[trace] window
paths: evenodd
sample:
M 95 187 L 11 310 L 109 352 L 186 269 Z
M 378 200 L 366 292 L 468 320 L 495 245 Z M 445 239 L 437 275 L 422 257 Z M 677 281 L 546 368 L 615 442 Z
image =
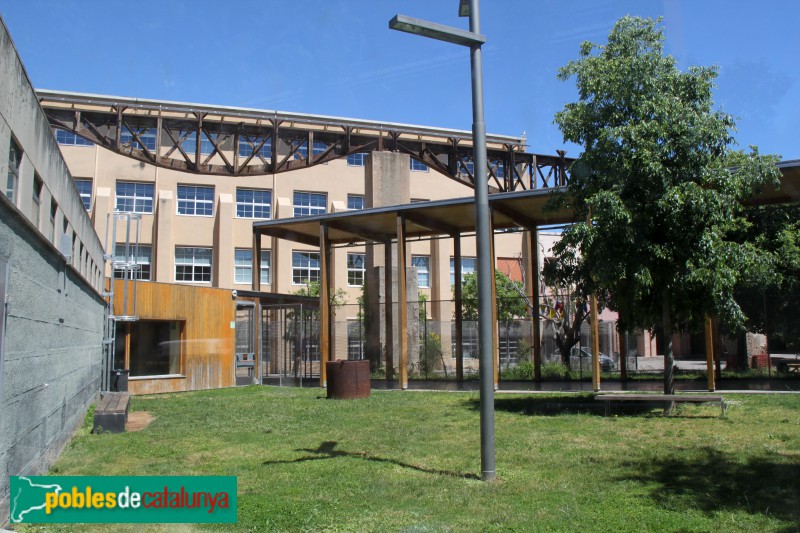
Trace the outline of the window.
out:
M 238 284 L 252 284 L 252 259 L 253 255 L 251 249 L 235 249 L 235 277 L 234 282 Z M 261 257 L 260 280 L 261 285 L 270 283 L 270 268 L 271 254 L 270 250 L 261 250 Z
M 320 281 L 320 253 L 307 251 L 292 251 L 292 283 L 296 285 L 306 285 L 312 282 L 316 282 Z
M 84 206 L 87 211 L 91 211 L 92 189 L 92 180 L 88 179 L 74 179 L 75 185 L 79 193 Z
M 359 320 L 348 319 L 347 324 L 348 348 L 348 360 L 359 360 L 364 359 L 365 336 L 364 334 L 362 322 Z
M 151 267 L 152 247 L 149 245 L 138 245 L 138 251 L 136 245 L 128 245 L 127 252 L 125 243 L 117 243 L 115 246 L 115 253 L 114 264 L 115 262 L 114 275 L 114 279 L 123 279 L 125 275 L 125 269 L 119 268 L 121 263 L 126 263 L 131 266 L 136 267 L 128 270 L 128 278 L 146 281 L 151 280 Z
M 132 182 L 124 182 L 118 181 L 116 184 L 116 201 L 115 210 L 121 212 L 127 212 L 148 214 L 153 213 L 154 193 L 154 184 L 150 183 Z
M 466 175 L 466 174 L 474 176 L 474 163 L 472 159 L 466 158 L 462 158 L 458 167 L 459 174 Z
M 8 161 L 8 166 L 7 183 L 5 193 L 12 203 L 15 203 L 15 196 L 19 180 L 19 171 L 22 155 L 22 151 L 12 137 L 10 141 Z
M 362 195 L 355 195 L 347 194 L 347 208 L 353 210 L 359 210 L 364 209 L 365 205 L 365 197 Z
M 136 133 L 144 144 L 148 151 L 155 151 L 156 145 L 156 132 L 155 128 L 134 128 Z M 142 146 L 136 139 L 128 126 L 124 126 L 120 134 L 120 140 L 123 145 L 129 145 L 133 149 L 143 150 Z
M 308 159 L 308 142 L 304 141 L 299 147 L 295 155 L 296 159 Z M 319 141 L 313 141 L 313 147 L 312 152 L 314 156 L 320 155 L 327 149 L 327 145 L 323 142 Z
M 182 185 L 178 185 L 178 193 L 177 212 L 179 215 L 200 216 L 213 216 L 214 187 Z
M 271 190 L 248 189 L 236 188 L 236 218 L 263 219 L 269 219 L 271 215 Z
M 270 160 L 272 153 L 272 140 L 270 137 L 264 141 L 264 138 L 265 137 L 241 135 L 239 139 L 238 152 L 239 150 L 239 156 L 245 159 L 255 152 L 254 151 L 263 141 L 263 143 L 256 153 L 253 157 L 256 158 L 260 155 L 262 159 Z
M 61 145 L 92 146 L 94 145 L 94 143 L 75 134 L 71 132 L 63 130 L 57 129 L 55 131 L 55 135 L 57 143 Z
M 41 200 L 41 196 L 43 188 L 43 182 L 38 174 L 34 174 L 34 181 L 32 197 L 32 205 L 31 220 L 38 228 L 40 222 Z
M 430 256 L 426 255 L 412 255 L 412 266 L 416 267 L 417 271 L 418 287 L 426 288 L 430 286 L 430 272 L 429 268 L 430 264 Z
M 476 258 L 472 257 L 461 257 L 461 268 L 462 282 L 464 275 L 475 272 L 476 268 Z M 451 286 L 455 284 L 455 263 L 454 258 L 450 257 L 450 280 Z
M 116 335 L 115 358 L 118 368 L 124 368 L 126 345 L 130 346 L 128 356 L 130 373 L 131 377 L 176 375 L 181 373 L 181 350 L 182 322 L 176 321 L 141 320 L 133 322 L 118 322 Z M 130 332 L 129 342 L 126 342 L 128 327 Z
M 410 201 L 410 203 L 419 203 L 431 201 L 429 199 L 415 198 L 411 198 Z
M 176 282 L 211 282 L 212 258 L 212 248 L 175 247 L 175 278 Z
M 181 143 L 182 150 L 191 156 L 196 154 L 196 144 L 197 132 L 192 130 Z M 200 145 L 201 155 L 209 155 L 214 151 L 214 147 L 207 134 L 204 131 L 201 136 L 201 143 Z M 185 129 L 178 132 L 180 138 L 187 133 Z M 211 135 L 215 142 L 218 142 L 218 136 Z
M 357 166 L 361 167 L 365 166 L 365 162 L 367 153 L 356 153 L 347 155 L 347 166 Z
M 51 238 L 51 242 L 55 242 L 56 230 L 56 225 L 55 221 L 58 208 L 58 204 L 55 199 L 51 197 L 50 210 L 50 222 Z
M 293 197 L 294 217 L 298 217 L 322 214 L 326 213 L 327 197 L 326 193 L 300 192 L 295 191 Z
M 499 160 L 491 161 L 491 165 L 496 177 L 501 178 L 505 178 L 505 172 L 503 162 Z
M 410 161 L 410 169 L 413 171 L 417 171 L 426 172 L 429 170 L 427 165 L 415 159 L 411 158 Z
M 479 356 L 478 327 L 477 321 L 463 321 L 462 326 L 462 353 L 465 358 L 476 358 Z M 453 358 L 456 356 L 456 326 L 453 321 L 451 324 L 451 337 L 452 341 L 451 346 Z
M 347 270 L 348 286 L 363 286 L 364 282 L 365 268 L 365 254 L 361 253 L 347 253 Z

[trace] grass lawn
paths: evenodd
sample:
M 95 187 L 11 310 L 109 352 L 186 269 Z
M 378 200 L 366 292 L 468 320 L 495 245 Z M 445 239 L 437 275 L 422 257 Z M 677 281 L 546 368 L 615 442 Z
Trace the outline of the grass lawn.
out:
M 800 527 L 800 395 L 726 395 L 731 401 L 726 420 L 719 418 L 719 405 L 677 405 L 674 416 L 662 417 L 660 409 L 637 409 L 606 418 L 588 395 L 497 395 L 496 434 L 498 483 L 480 482 L 479 418 L 477 393 L 375 391 L 369 400 L 329 401 L 319 389 L 250 387 L 233 389 L 133 398 L 133 407 L 156 416 L 152 425 L 137 433 L 90 435 L 90 423 L 73 439 L 50 474 L 61 475 L 238 475 L 238 524 L 206 526 L 209 530 L 290 531 L 304 530 L 349 531 L 558 531 L 797 531 Z M 73 527 L 77 530 L 125 530 L 115 525 Z M 204 529 L 199 526 L 163 526 L 164 530 Z

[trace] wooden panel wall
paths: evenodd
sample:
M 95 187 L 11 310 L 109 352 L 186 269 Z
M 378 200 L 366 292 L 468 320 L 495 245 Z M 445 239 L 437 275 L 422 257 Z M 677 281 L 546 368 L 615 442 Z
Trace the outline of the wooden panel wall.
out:
M 141 320 L 183 320 L 183 335 L 181 345 L 181 373 L 183 377 L 149 379 L 137 378 L 129 380 L 129 391 L 133 394 L 151 394 L 228 387 L 235 385 L 234 355 L 235 345 L 235 330 L 230 326 L 235 320 L 235 303 L 230 290 L 184 285 L 149 282 L 137 282 L 137 315 Z M 115 315 L 131 314 L 133 309 L 122 310 L 123 281 L 117 280 L 115 284 Z

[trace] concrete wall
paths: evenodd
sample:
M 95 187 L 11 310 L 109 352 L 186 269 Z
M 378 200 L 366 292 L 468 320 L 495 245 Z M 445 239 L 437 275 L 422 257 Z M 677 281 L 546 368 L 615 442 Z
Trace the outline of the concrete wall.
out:
M 16 194 L 12 200 L 0 192 L 0 276 L 6 276 L 5 309 L 1 308 L 5 326 L 0 345 L 0 525 L 7 521 L 9 476 L 45 473 L 83 419 L 87 408 L 99 390 L 104 303 L 99 291 L 102 287 L 103 249 L 86 212 L 5 26 L 0 23 L 0 175 L 6 184 L 9 147 L 12 138 L 23 151 Z M 33 201 L 34 175 L 43 183 L 38 218 Z

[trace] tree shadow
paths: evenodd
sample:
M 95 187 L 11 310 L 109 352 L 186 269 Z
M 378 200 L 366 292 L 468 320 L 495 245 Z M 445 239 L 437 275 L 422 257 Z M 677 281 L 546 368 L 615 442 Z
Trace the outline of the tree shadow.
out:
M 605 417 L 605 402 L 594 400 L 593 395 L 577 395 L 579 396 L 559 397 L 533 396 L 495 397 L 495 410 L 524 415 L 547 416 L 556 416 L 568 414 L 584 414 Z M 656 401 L 650 402 L 643 401 L 632 403 L 617 402 L 613 403 L 611 414 L 615 416 L 649 416 L 662 417 L 664 410 L 664 403 Z M 686 416 L 679 410 L 672 413 L 669 418 L 700 418 L 717 419 L 717 416 L 698 415 Z M 465 402 L 468 407 L 473 410 L 480 410 L 480 400 L 473 398 Z
M 304 448 L 294 450 L 297 452 L 305 452 L 313 455 L 310 455 L 291 460 L 285 460 L 265 461 L 263 465 L 289 464 L 320 460 L 326 460 L 344 457 L 359 459 L 375 462 L 393 464 L 405 468 L 429 474 L 480 480 L 478 475 L 471 473 L 459 472 L 440 469 L 434 469 L 403 462 L 398 460 L 372 455 L 366 452 L 349 452 L 335 448 L 339 444 L 335 441 L 323 441 L 317 449 Z
M 770 516 L 800 524 L 800 464 L 781 462 L 778 457 L 752 457 L 744 462 L 713 448 L 705 447 L 694 451 L 689 456 L 660 458 L 653 460 L 624 463 L 635 473 L 620 477 L 618 481 L 636 481 L 648 486 L 655 484 L 650 496 L 654 502 L 667 508 L 679 511 L 690 509 L 698 509 L 710 516 L 721 510 L 737 511 Z M 796 526 L 785 531 L 797 531 Z

